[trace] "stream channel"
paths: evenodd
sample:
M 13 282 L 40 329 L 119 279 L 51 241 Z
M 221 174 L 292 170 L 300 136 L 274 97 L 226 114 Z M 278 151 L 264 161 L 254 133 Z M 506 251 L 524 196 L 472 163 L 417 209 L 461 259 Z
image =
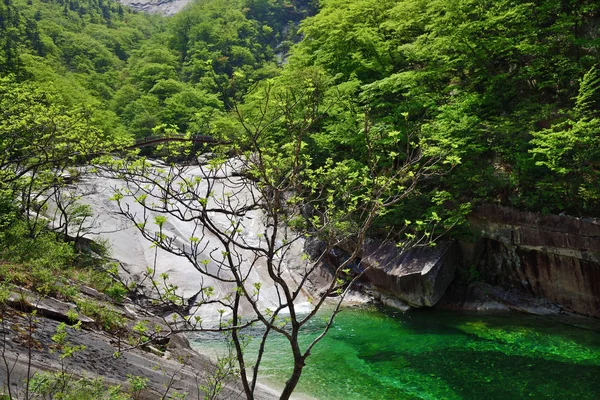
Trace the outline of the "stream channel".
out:
M 332 399 L 356 400 L 379 399 L 543 399 L 600 399 L 600 332 L 556 321 L 552 318 L 514 313 L 490 314 L 453 312 L 436 310 L 418 310 L 404 313 L 381 307 L 348 308 L 339 314 L 334 325 L 326 337 L 317 345 L 308 359 L 297 392 L 323 400 Z M 268 343 L 262 369 L 262 382 L 274 388 L 281 388 L 291 370 L 291 357 L 282 337 L 273 337 Z M 192 345 L 205 354 L 217 352 L 225 346 L 221 339 L 213 337 L 192 338 Z M 303 334 L 302 343 L 308 343 L 324 325 L 324 318 L 316 318 Z M 251 341 L 246 351 L 255 352 L 257 340 Z

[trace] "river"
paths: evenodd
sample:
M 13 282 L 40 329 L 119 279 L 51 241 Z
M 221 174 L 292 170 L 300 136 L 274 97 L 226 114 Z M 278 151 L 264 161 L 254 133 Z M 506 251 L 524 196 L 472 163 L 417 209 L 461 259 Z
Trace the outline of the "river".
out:
M 322 400 L 415 399 L 579 399 L 600 399 L 600 332 L 559 322 L 551 318 L 514 313 L 494 314 L 462 313 L 434 310 L 420 310 L 403 313 L 380 307 L 371 306 L 344 310 L 327 336 L 314 350 L 307 363 L 297 391 Z M 272 387 L 281 387 L 291 369 L 289 352 L 282 338 L 275 337 L 270 340 L 262 370 L 262 381 Z M 222 346 L 218 341 L 202 338 L 193 340 L 193 345 L 201 351 L 215 350 Z M 302 341 L 306 344 L 324 322 L 318 319 L 305 331 Z M 251 342 L 247 351 L 255 351 Z

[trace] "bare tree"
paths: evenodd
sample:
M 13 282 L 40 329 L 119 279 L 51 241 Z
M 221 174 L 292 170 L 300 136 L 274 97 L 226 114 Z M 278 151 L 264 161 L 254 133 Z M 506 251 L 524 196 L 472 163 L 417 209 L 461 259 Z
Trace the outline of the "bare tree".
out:
M 286 337 L 293 360 L 293 369 L 281 394 L 281 399 L 288 399 L 296 387 L 312 349 L 328 332 L 346 294 L 361 273 L 352 274 L 350 268 L 362 255 L 364 239 L 375 219 L 385 210 L 407 198 L 422 180 L 443 170 L 445 160 L 439 155 L 425 157 L 411 129 L 386 135 L 384 140 L 371 129 L 368 113 L 364 113 L 364 126 L 356 133 L 363 136 L 366 156 L 363 163 L 326 161 L 317 165 L 307 150 L 306 141 L 308 135 L 326 115 L 332 103 L 325 104 L 318 96 L 318 88 L 298 92 L 280 91 L 266 84 L 261 90 L 261 104 L 249 111 L 236 110 L 242 134 L 233 140 L 234 145 L 211 147 L 215 157 L 205 166 L 160 165 L 142 160 L 126 161 L 118 160 L 116 170 L 125 183 L 115 194 L 121 213 L 133 222 L 143 236 L 158 247 L 186 259 L 201 275 L 193 306 L 188 306 L 165 275 L 156 278 L 152 270 L 148 271 L 155 302 L 172 305 L 179 323 L 173 330 L 224 331 L 230 332 L 245 397 L 253 400 L 267 339 L 271 334 Z M 299 334 L 328 301 L 333 302 L 327 322 L 321 332 L 304 348 L 299 343 Z M 341 246 L 348 255 L 336 265 L 318 292 L 308 293 L 307 286 L 321 273 L 319 269 L 332 250 Z M 256 324 L 262 325 L 257 354 L 251 357 L 244 352 L 243 329 Z M 309 259 L 300 252 L 306 238 L 320 240 L 320 250 Z M 189 223 L 189 233 L 170 231 L 170 221 L 175 220 Z M 201 310 L 207 307 L 219 317 L 210 324 Z M 306 299 L 312 304 L 308 310 L 303 303 Z M 428 237 L 426 233 L 412 242 Z

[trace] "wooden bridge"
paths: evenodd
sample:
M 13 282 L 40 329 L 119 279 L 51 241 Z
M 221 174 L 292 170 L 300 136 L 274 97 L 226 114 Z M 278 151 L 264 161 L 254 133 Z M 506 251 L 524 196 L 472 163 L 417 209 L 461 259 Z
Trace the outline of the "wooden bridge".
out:
M 173 135 L 169 136 L 151 136 L 136 140 L 135 144 L 128 147 L 128 149 L 145 147 L 157 145 L 162 143 L 173 142 L 191 142 L 195 144 L 203 143 L 218 144 L 231 144 L 231 142 L 218 140 L 211 136 L 207 135 L 198 135 L 187 137 L 184 135 Z

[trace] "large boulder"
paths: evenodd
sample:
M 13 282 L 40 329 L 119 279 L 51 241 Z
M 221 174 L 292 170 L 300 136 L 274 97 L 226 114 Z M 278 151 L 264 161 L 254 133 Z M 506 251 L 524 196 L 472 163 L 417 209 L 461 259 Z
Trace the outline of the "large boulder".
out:
M 380 243 L 373 241 L 365 245 L 362 262 L 363 266 L 367 268 L 365 274 L 371 283 L 379 290 L 400 299 L 412 307 L 430 307 L 435 305 L 440 299 L 454 277 L 456 268 L 455 247 L 452 242 L 439 243 L 433 247 L 418 247 L 403 253 L 393 242 Z

